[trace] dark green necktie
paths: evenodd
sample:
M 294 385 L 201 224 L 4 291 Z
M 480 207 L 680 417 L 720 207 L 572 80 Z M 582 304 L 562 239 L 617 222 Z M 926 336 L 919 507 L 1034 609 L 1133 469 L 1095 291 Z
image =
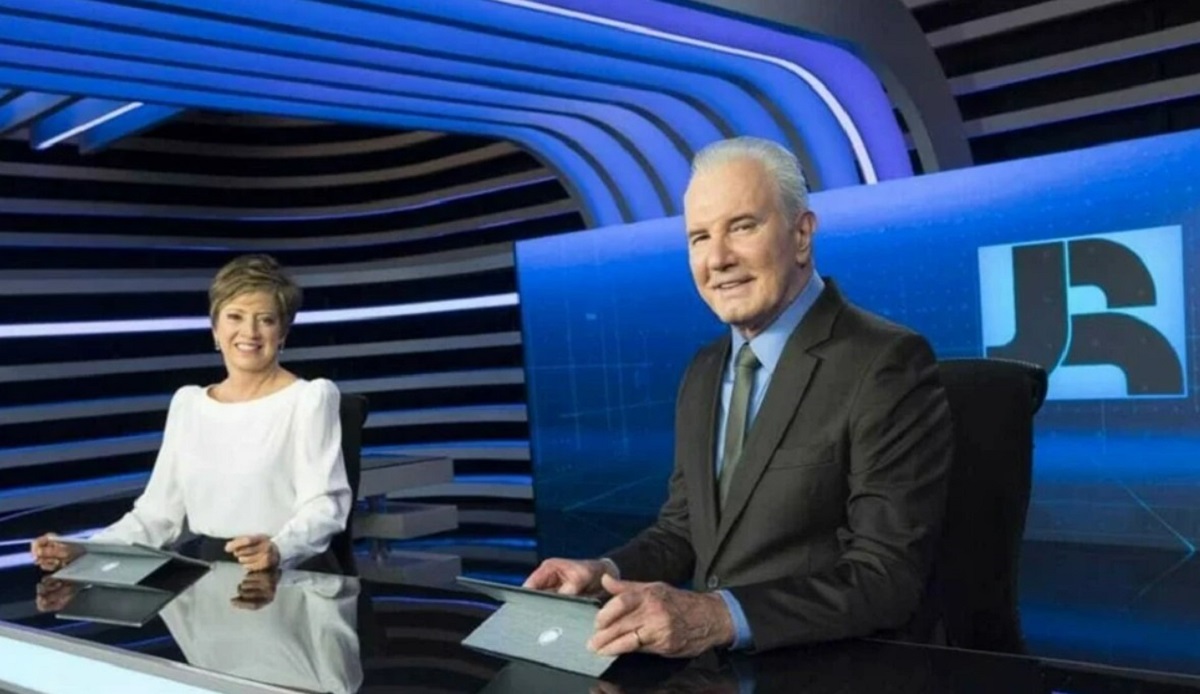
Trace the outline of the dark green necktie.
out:
M 722 464 L 719 476 L 719 497 L 720 507 L 724 506 L 732 479 L 741 456 L 749 413 L 750 399 L 756 371 L 761 364 L 748 343 L 744 343 L 738 352 L 735 362 L 735 378 L 726 421 L 726 428 Z

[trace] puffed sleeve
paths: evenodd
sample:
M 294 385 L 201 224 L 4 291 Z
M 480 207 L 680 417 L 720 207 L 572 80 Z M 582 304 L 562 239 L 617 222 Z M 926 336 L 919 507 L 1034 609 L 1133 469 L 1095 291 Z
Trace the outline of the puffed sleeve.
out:
M 291 470 L 295 499 L 292 517 L 272 539 L 279 552 L 282 568 L 289 568 L 310 557 L 325 551 L 334 535 L 344 530 L 352 502 L 341 447 L 341 429 L 339 417 L 340 393 L 333 383 L 323 378 L 312 381 L 297 401 L 294 423 L 295 442 Z
M 147 485 L 131 510 L 115 523 L 93 535 L 92 540 L 129 544 L 137 542 L 157 547 L 168 545 L 180 536 L 186 513 L 177 452 L 183 427 L 187 426 L 188 413 L 194 404 L 193 397 L 198 389 L 193 385 L 176 390 L 170 404 L 160 449 Z

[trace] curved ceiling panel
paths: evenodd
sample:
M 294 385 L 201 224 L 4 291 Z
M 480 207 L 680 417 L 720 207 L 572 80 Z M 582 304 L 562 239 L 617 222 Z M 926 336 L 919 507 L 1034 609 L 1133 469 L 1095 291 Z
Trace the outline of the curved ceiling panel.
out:
M 574 146 L 551 131 L 526 127 L 504 126 L 491 122 L 391 111 L 271 98 L 233 92 L 215 93 L 100 77 L 83 77 L 55 72 L 5 67 L 0 60 L 0 83 L 59 91 L 77 91 L 115 98 L 128 97 L 134 91 L 151 101 L 206 109 L 266 113 L 319 120 L 366 124 L 416 130 L 440 130 L 448 132 L 486 135 L 513 140 L 541 158 L 562 177 L 563 182 L 577 199 L 590 226 L 601 226 L 636 217 L 634 210 L 626 201 L 617 183 L 587 150 Z M 267 217 L 260 217 L 247 210 L 238 211 L 228 218 L 245 219 L 279 218 L 280 211 L 266 210 Z M 291 213 L 291 219 L 347 216 L 343 213 L 308 215 Z M 102 206 L 90 205 L 76 212 L 82 214 L 107 214 Z M 2 202 L 8 207 L 18 202 L 8 199 Z M 179 216 L 177 208 L 170 213 Z
M 309 21 L 332 21 L 332 17 L 321 15 L 288 21 L 289 30 L 298 33 L 280 36 L 255 27 L 197 19 L 183 27 L 173 15 L 91 3 L 87 21 L 73 19 L 65 6 L 79 3 L 49 2 L 38 9 L 60 12 L 53 22 L 14 17 L 0 36 L 14 45 L 35 45 L 50 49 L 72 44 L 79 53 L 129 56 L 151 62 L 150 73 L 180 64 L 224 71 L 208 80 L 209 86 L 247 74 L 268 74 L 302 83 L 296 89 L 305 94 L 306 85 L 335 85 L 350 90 L 366 90 L 371 93 L 425 94 L 434 99 L 446 99 L 494 105 L 497 98 L 522 109 L 537 101 L 548 113 L 579 113 L 590 105 L 575 95 L 565 102 L 551 105 L 537 92 L 501 90 L 483 85 L 493 100 L 484 101 L 469 93 L 474 85 L 461 81 L 435 81 L 412 74 L 410 53 L 373 49 L 353 52 L 360 63 L 375 66 L 374 71 L 328 64 L 328 60 L 341 57 L 355 47 L 330 41 L 317 56 L 323 62 L 302 62 L 265 53 L 283 48 L 301 54 L 312 53 L 314 39 L 303 35 Z M 619 118 L 608 118 L 610 130 L 627 134 L 629 141 L 616 148 L 591 148 L 599 159 L 638 157 L 651 180 L 625 178 L 629 169 L 610 171 L 613 178 L 627 183 L 637 219 L 663 215 L 654 208 L 656 203 L 672 214 L 686 179 L 688 154 L 661 133 L 636 122 L 639 116 L 626 114 Z M 641 69 L 636 61 L 607 60 L 576 51 L 562 55 L 531 52 L 529 44 L 506 45 L 502 39 L 492 37 L 488 51 L 474 51 L 464 59 L 476 60 L 478 52 L 501 61 L 506 54 L 524 56 L 525 69 L 541 69 L 540 65 L 572 65 L 629 74 Z M 477 46 L 480 40 L 451 27 L 422 24 L 398 35 L 412 40 L 391 42 L 404 51 L 433 50 L 440 46 Z M 690 107 L 654 113 L 658 124 L 696 122 Z M 748 119 L 757 134 L 782 140 L 782 132 L 756 112 Z M 763 110 L 762 105 L 743 93 L 726 115 Z M 660 82 L 684 83 L 689 80 L 688 72 L 661 70 L 647 86 Z M 253 53 L 185 43 L 181 41 L 243 42 Z M 699 133 L 692 127 L 688 144 L 693 150 L 717 138 L 716 132 Z M 92 56 L 73 55 L 64 60 L 85 71 L 96 68 Z M 347 33 L 340 40 L 361 42 L 381 39 L 364 26 L 357 36 Z M 256 22 L 251 8 L 240 8 L 238 22 Z M 103 31 L 88 25 L 98 22 L 121 27 L 122 31 Z M 646 111 L 646 99 L 625 102 Z M 151 30 L 167 39 L 144 35 Z
M 232 51 L 170 45 L 165 42 L 80 26 L 70 28 L 49 22 L 14 17 L 0 29 L 0 38 L 12 44 L 5 52 L 5 60 L 12 64 L 67 73 L 142 81 L 192 89 L 229 90 L 287 99 L 300 99 L 433 116 L 460 117 L 503 124 L 535 126 L 573 140 L 579 148 L 602 155 L 613 178 L 630 183 L 632 209 L 641 218 L 674 214 L 674 200 L 682 190 L 688 162 L 662 131 L 638 113 L 622 107 L 532 94 L 416 76 L 398 76 L 379 70 L 308 65 L 269 56 L 229 55 Z M 131 60 L 74 54 L 52 49 L 67 40 L 78 46 L 103 46 L 107 54 L 130 55 Z M 642 152 L 651 152 L 662 158 L 659 177 Z M 18 41 L 43 46 L 35 49 L 17 45 Z M 156 57 L 170 50 L 170 62 Z M 298 77 L 318 73 L 320 79 Z
M 162 94 L 153 88 L 159 85 L 192 96 L 180 98 L 189 105 L 218 109 L 231 109 L 236 94 L 258 99 L 268 98 L 311 105 L 324 105 L 377 113 L 399 127 L 437 129 L 436 125 L 410 125 L 410 118 L 464 120 L 480 124 L 460 131 L 485 133 L 484 128 L 500 128 L 500 136 L 517 138 L 505 130 L 505 126 L 528 126 L 563 141 L 550 151 L 537 150 L 549 158 L 565 147 L 589 157 L 596 154 L 610 180 L 623 182 L 630 214 L 639 219 L 660 217 L 669 213 L 667 192 L 641 157 L 641 150 L 625 144 L 625 135 L 593 120 L 552 113 L 404 96 L 375 91 L 367 92 L 315 84 L 284 81 L 91 56 L 86 61 L 77 56 L 56 51 L 10 46 L 4 52 L 5 63 L 54 72 L 59 83 L 66 75 L 86 79 L 98 77 L 110 83 L 99 89 L 112 89 L 131 99 L 140 94 Z M 74 85 L 68 81 L 57 89 L 69 89 Z M 397 124 L 394 118 L 404 118 L 406 124 Z M 291 114 L 305 117 L 305 109 Z M 381 124 L 376 118 L 364 121 Z
M 618 3 L 600 3 L 593 0 L 550 0 L 552 5 L 565 10 L 586 11 L 634 27 L 651 28 L 752 55 L 758 60 L 775 64 L 795 74 L 813 87 L 833 113 L 854 148 L 860 167 L 868 167 L 867 182 L 871 182 L 870 171 L 880 180 L 912 176 L 913 172 L 904 137 L 897 121 L 891 114 L 893 107 L 874 72 L 857 56 L 839 45 L 777 30 L 770 27 L 730 18 L 718 22 L 712 13 L 660 0 Z M 529 5 L 529 0 L 496 0 L 510 4 Z
M 652 1 L 610 6 L 587 0 L 556 0 L 553 4 L 508 0 L 449 3 L 429 0 L 287 1 L 285 11 L 275 2 L 164 0 L 42 0 L 32 9 L 22 0 L 0 0 L 0 85 L 97 97 L 37 122 L 34 145 L 72 139 L 94 149 L 189 106 L 505 137 L 530 149 L 562 175 L 593 226 L 676 214 L 693 152 L 715 139 L 734 134 L 753 134 L 789 144 L 802 158 L 814 188 L 840 187 L 911 174 L 905 145 L 880 84 L 863 64 L 842 48 L 723 16 Z
M 480 2 L 466 15 L 455 4 L 422 0 L 399 2 L 384 0 L 363 0 L 399 19 L 419 18 L 461 23 L 483 32 L 502 26 L 509 34 L 528 42 L 542 42 L 539 52 L 570 50 L 563 58 L 564 64 L 579 63 L 578 52 L 587 49 L 605 63 L 596 74 L 620 74 L 631 62 L 636 70 L 646 63 L 719 76 L 748 85 L 749 90 L 780 111 L 791 145 L 810 151 L 812 172 L 829 187 L 859 184 L 860 180 L 848 138 L 811 86 L 773 64 L 712 44 L 705 46 L 669 34 L 631 31 L 629 27 L 588 19 L 589 15 L 556 13 L 551 6 L 528 2 L 518 7 L 504 2 Z M 467 46 L 454 38 L 462 36 L 461 32 L 446 37 L 454 45 Z M 418 34 L 427 35 L 430 27 L 418 25 Z M 859 163 L 870 169 L 869 157 Z M 479 55 L 472 46 L 469 55 Z
M 72 97 L 58 94 L 49 94 L 37 92 L 25 92 L 9 90 L 0 102 L 0 135 L 27 126 L 48 115 L 77 101 Z

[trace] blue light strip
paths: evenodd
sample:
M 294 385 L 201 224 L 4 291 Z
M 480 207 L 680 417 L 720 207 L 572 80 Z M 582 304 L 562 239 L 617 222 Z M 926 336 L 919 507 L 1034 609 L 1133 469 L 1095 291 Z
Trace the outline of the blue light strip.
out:
M 143 106 L 142 102 L 121 103 L 97 99 L 84 99 L 47 117 L 40 120 L 31 128 L 30 141 L 34 149 L 43 150 L 131 112 Z
M 25 546 L 25 551 L 3 555 L 0 555 L 0 570 L 34 565 L 33 559 L 28 547 L 32 542 L 34 538 L 22 538 L 22 539 L 0 543 L 0 546 L 12 546 L 21 545 Z M 63 539 L 86 539 L 102 528 L 93 528 L 84 531 L 62 534 Z
M 85 539 L 103 528 L 98 527 L 66 534 L 61 534 L 61 537 L 69 539 Z M 0 547 L 15 546 L 27 547 L 32 543 L 35 538 L 30 537 L 28 538 L 21 538 L 10 540 L 0 541 Z
M 122 138 L 130 136 L 159 124 L 181 113 L 183 109 L 154 105 L 144 105 L 140 108 L 97 125 L 81 135 L 79 150 L 84 153 L 93 153 Z
M 454 479 L 455 483 L 470 484 L 494 484 L 520 486 L 528 486 L 532 484 L 532 475 L 512 474 L 489 475 L 487 474 L 465 474 L 463 475 L 455 475 Z
M 0 339 L 13 338 L 74 337 L 89 335 L 134 334 L 194 330 L 210 330 L 213 326 L 207 317 L 180 318 L 44 323 L 0 325 Z M 515 292 L 477 297 L 359 308 L 319 310 L 298 313 L 295 321 L 296 325 L 338 323 L 501 307 L 519 305 L 519 297 Z
M 131 434 L 94 439 L 72 441 L 7 448 L 0 448 L 0 456 L 8 456 L 13 457 L 55 451 L 79 450 L 104 444 L 132 443 L 141 441 L 146 442 L 156 442 L 163 435 L 159 432 Z M 12 489 L 0 493 L 0 499 L 10 493 Z M 9 465 L 6 467 L 15 467 L 15 465 Z M 25 488 L 27 493 L 29 488 Z
M 143 480 L 148 480 L 150 473 L 130 473 L 126 474 L 70 482 L 21 487 L 13 489 L 0 490 L 0 499 L 22 496 L 52 491 L 67 491 L 100 484 L 107 483 Z
M 0 570 L 24 567 L 33 565 L 33 559 L 29 551 L 15 553 L 4 555 L 0 555 Z

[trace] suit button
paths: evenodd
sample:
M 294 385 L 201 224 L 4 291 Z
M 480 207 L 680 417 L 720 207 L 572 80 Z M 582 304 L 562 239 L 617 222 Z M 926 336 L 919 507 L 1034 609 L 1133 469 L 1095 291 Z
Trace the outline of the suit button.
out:
M 709 590 L 713 590 L 717 589 L 720 585 L 720 579 L 715 575 L 710 575 L 707 580 L 707 587 Z

